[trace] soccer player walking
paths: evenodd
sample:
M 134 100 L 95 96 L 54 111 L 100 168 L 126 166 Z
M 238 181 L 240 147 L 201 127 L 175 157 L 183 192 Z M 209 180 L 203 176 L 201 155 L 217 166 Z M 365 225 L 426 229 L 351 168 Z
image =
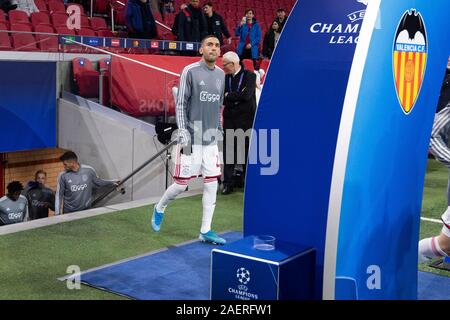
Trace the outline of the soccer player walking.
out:
M 450 173 L 449 175 L 449 186 L 447 191 L 448 203 L 448 207 L 442 215 L 441 219 L 444 225 L 439 236 L 423 239 L 419 243 L 419 261 L 423 262 L 433 258 L 446 256 L 450 256 Z M 450 168 L 450 148 L 448 148 L 450 136 L 450 102 L 446 107 L 436 114 L 433 126 L 430 144 L 431 151 L 438 161 Z
M 174 182 L 166 191 L 153 210 L 152 221 L 152 227 L 155 232 L 159 231 L 164 217 L 164 212 L 168 204 L 180 194 L 186 190 L 187 184 L 190 179 L 202 175 L 204 182 L 204 186 L 202 202 L 203 206 L 203 215 L 199 238 L 203 241 L 218 244 L 225 244 L 225 240 L 217 235 L 211 228 L 216 201 L 216 196 L 218 185 L 217 178 L 221 176 L 221 172 L 217 142 L 217 135 L 221 131 L 220 116 L 224 93 L 225 75 L 223 71 L 215 65 L 217 59 L 220 55 L 220 43 L 218 38 L 214 36 L 207 36 L 202 41 L 200 50 L 201 60 L 185 67 L 182 73 L 176 108 L 176 116 L 178 128 L 178 145 L 173 149 L 175 164 Z

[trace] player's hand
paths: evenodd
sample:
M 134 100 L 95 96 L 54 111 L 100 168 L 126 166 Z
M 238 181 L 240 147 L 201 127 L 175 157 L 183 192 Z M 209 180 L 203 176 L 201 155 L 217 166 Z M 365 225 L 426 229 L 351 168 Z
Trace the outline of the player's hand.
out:
M 230 46 L 232 42 L 232 38 L 231 37 L 227 39 L 228 46 L 229 44 Z
M 190 133 L 185 129 L 179 129 L 177 138 L 178 140 L 178 145 L 179 143 L 181 147 L 185 147 L 189 145 L 190 139 Z
M 247 44 L 246 47 L 246 49 L 250 49 L 251 48 L 251 44 Z
M 187 8 L 188 6 L 187 5 L 183 3 L 182 5 L 181 3 L 180 10 L 183 10 Z

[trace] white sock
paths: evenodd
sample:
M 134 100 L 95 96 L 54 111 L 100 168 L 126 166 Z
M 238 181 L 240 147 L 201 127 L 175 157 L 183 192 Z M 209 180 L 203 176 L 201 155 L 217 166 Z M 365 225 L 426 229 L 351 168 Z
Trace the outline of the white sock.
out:
M 164 211 L 168 204 L 180 194 L 185 191 L 187 186 L 176 183 L 173 183 L 165 192 L 160 200 L 156 206 L 156 210 L 159 212 L 164 212 Z
M 424 262 L 431 259 L 439 257 L 446 256 L 445 252 L 442 250 L 440 246 L 438 241 L 438 237 L 430 237 L 432 238 L 427 238 L 420 241 L 419 244 L 419 262 Z
M 202 200 L 203 208 L 203 213 L 201 229 L 201 233 L 205 233 L 211 230 L 211 225 L 214 212 L 216 204 L 216 198 L 218 186 L 217 178 L 212 179 L 205 179 L 204 184 L 203 196 Z

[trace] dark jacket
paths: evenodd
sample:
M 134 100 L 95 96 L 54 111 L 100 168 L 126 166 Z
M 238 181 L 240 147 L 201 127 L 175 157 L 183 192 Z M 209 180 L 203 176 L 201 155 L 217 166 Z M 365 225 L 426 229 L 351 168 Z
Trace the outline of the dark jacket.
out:
M 288 16 L 284 16 L 286 17 L 284 19 L 282 23 L 281 20 L 277 17 L 276 16 L 275 21 L 279 24 L 280 28 L 279 27 L 280 34 L 285 25 L 288 18 Z
M 266 33 L 264 37 L 263 46 L 263 52 L 262 52 L 264 56 L 269 58 L 270 60 L 275 49 L 275 33 L 273 29 L 269 29 Z
M 261 33 L 261 29 L 258 22 L 254 18 L 252 27 L 250 31 L 250 41 L 251 45 L 252 59 L 257 59 L 259 54 L 259 46 L 262 37 Z M 236 52 L 240 56 L 242 56 L 245 46 L 247 36 L 249 33 L 249 29 L 247 23 L 242 26 L 238 26 L 235 32 L 236 36 L 240 37 L 240 41 L 238 44 Z
M 29 181 L 23 193 L 28 201 L 29 216 L 30 220 L 33 220 L 48 217 L 49 209 L 54 210 L 55 200 L 55 196 L 54 192 L 50 189 L 42 185 L 35 181 Z
M 138 36 L 149 39 L 156 38 L 157 36 L 157 32 L 156 23 L 150 8 L 149 2 L 143 3 L 139 0 L 129 0 L 126 11 L 126 17 L 127 26 L 131 32 L 130 31 L 131 35 Z
M 440 95 L 436 112 L 438 112 L 443 109 L 446 105 L 450 103 L 450 69 L 447 68 L 443 83 L 441 89 Z
M 177 27 L 175 33 L 178 41 L 185 41 L 200 42 L 207 34 L 207 28 L 206 19 L 201 9 L 196 9 L 190 5 L 181 11 L 177 16 Z
M 210 17 L 206 16 L 206 20 L 208 29 L 207 34 L 210 35 L 215 35 L 219 40 L 222 45 L 223 43 L 223 39 L 222 35 L 223 33 L 227 39 L 231 36 L 222 17 L 218 14 L 214 12 L 213 11 L 213 15 Z
M 234 76 L 230 75 L 226 75 L 225 82 L 225 92 L 227 94 L 224 100 L 224 106 L 225 106 L 223 114 L 224 119 L 240 119 L 244 122 L 252 124 L 256 109 L 256 96 L 255 92 L 256 88 L 256 76 L 253 72 L 246 70 L 242 67 L 239 73 Z M 238 88 L 242 73 L 243 73 L 242 80 L 240 87 Z M 231 81 L 231 88 L 230 85 L 230 79 Z

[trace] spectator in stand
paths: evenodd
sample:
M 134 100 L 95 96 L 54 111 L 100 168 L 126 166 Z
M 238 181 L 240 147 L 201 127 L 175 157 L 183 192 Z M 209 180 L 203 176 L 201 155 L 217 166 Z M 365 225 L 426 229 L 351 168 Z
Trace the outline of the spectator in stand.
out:
M 217 14 L 213 9 L 213 5 L 211 2 L 207 2 L 203 5 L 203 9 L 206 17 L 207 24 L 208 34 L 216 36 L 219 40 L 221 45 L 224 45 L 222 34 L 227 38 L 227 44 L 231 44 L 231 36 L 221 15 Z
M 7 13 L 8 12 L 17 8 L 17 5 L 12 3 L 10 0 L 0 0 L 0 9 Z
M 174 0 L 160 0 L 159 2 L 159 6 L 161 14 L 163 15 L 169 13 L 174 13 L 175 11 L 174 4 Z
M 263 43 L 263 56 L 269 59 L 271 59 L 272 55 L 279 40 L 280 36 L 280 26 L 278 22 L 277 21 L 273 21 L 273 22 L 270 29 L 266 32 Z
M 276 21 L 277 21 L 280 27 L 279 31 L 281 34 L 282 29 L 283 29 L 285 24 L 287 20 L 287 18 L 285 10 L 282 8 L 281 8 L 277 10 L 277 16 L 275 20 Z
M 203 38 L 207 35 L 207 28 L 206 19 L 201 9 L 199 0 L 190 0 L 190 4 L 186 7 L 182 9 L 178 15 L 176 20 L 177 24 L 176 28 L 177 36 L 177 40 L 180 41 L 201 42 Z
M 47 175 L 45 171 L 41 170 L 36 172 L 34 181 L 29 181 L 24 191 L 23 190 L 23 195 L 27 198 L 28 202 L 29 212 L 29 216 L 30 220 L 45 218 L 49 216 L 49 208 L 54 212 L 55 195 L 53 191 L 45 186 Z
M 11 2 L 16 5 L 17 5 L 17 10 L 20 10 L 25 12 L 29 15 L 34 12 L 39 12 L 39 10 L 36 5 L 35 6 L 34 0 L 12 0 Z
M 27 221 L 29 220 L 28 213 L 28 207 L 27 200 L 21 193 L 23 189 L 23 185 L 18 181 L 13 181 L 8 184 L 7 188 L 8 192 L 6 196 L 0 198 L 0 226 L 12 224 Z
M 148 0 L 129 0 L 127 5 L 126 12 L 126 16 L 125 16 L 130 38 L 153 39 L 157 37 L 156 23 L 151 10 Z
M 241 60 L 246 59 L 252 59 L 255 66 L 257 60 L 259 56 L 259 47 L 261 40 L 261 29 L 259 24 L 254 17 L 255 13 L 254 9 L 247 9 L 245 12 L 245 17 L 243 17 L 240 23 L 235 32 L 236 36 L 240 37 L 240 39 L 237 48 L 237 52 Z

